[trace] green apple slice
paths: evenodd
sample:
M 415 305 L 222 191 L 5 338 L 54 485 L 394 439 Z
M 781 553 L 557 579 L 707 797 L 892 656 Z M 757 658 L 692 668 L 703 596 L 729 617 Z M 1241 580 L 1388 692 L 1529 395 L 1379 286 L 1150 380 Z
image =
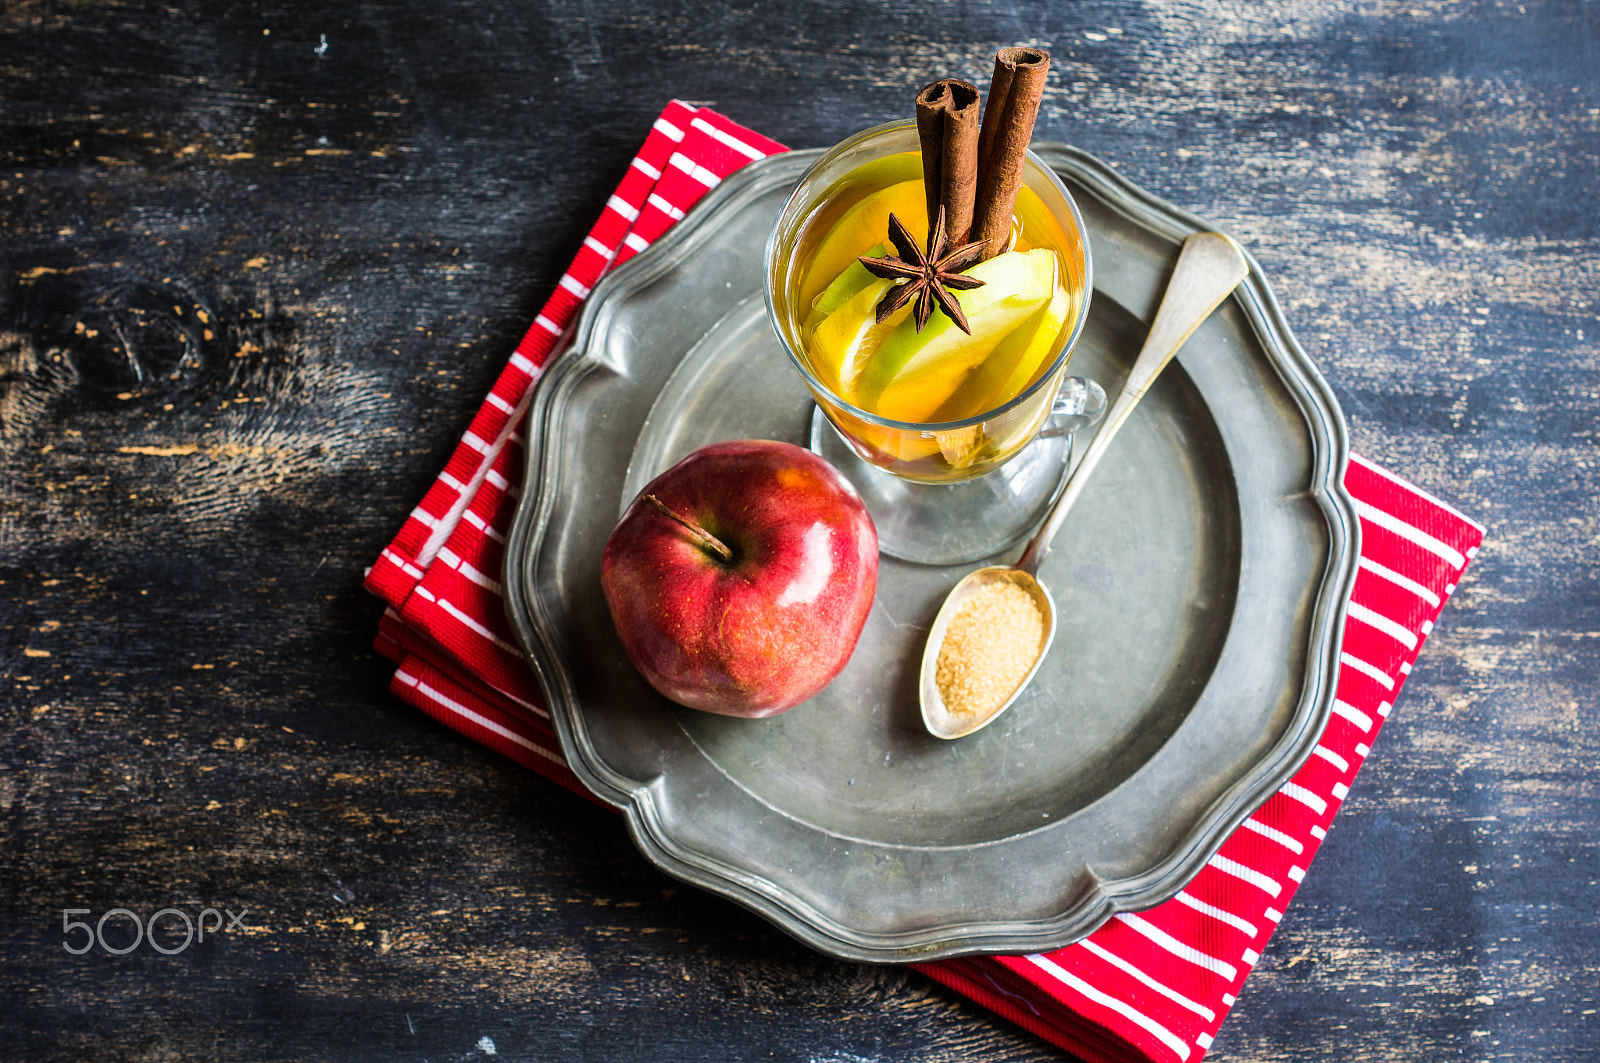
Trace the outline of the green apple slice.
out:
M 808 348 L 813 369 L 824 384 L 847 401 L 854 401 L 855 386 L 865 364 L 881 340 L 906 315 L 903 310 L 879 325 L 876 321 L 876 305 L 894 282 L 873 278 L 868 274 L 868 283 L 815 325 Z
M 972 329 L 970 335 L 962 332 L 946 315 L 936 312 L 919 334 L 909 317 L 894 327 L 861 371 L 857 385 L 859 405 L 900 421 L 926 422 L 955 395 L 1003 341 L 1049 305 L 1056 288 L 1056 254 L 1044 248 L 1023 252 L 1007 252 L 972 267 L 966 274 L 984 281 L 983 287 L 955 293 Z
M 877 279 L 857 259 L 845 268 L 814 301 L 803 327 L 805 331 L 812 332 L 823 319 L 837 310 L 859 292 Z M 889 254 L 887 244 L 880 242 L 862 253 L 862 257 L 875 258 Z
M 1000 342 L 962 388 L 933 416 L 936 421 L 960 420 L 992 410 L 1020 394 L 1047 366 L 1072 304 L 1071 298 L 1064 287 L 1057 284 L 1051 299 L 1031 320 Z

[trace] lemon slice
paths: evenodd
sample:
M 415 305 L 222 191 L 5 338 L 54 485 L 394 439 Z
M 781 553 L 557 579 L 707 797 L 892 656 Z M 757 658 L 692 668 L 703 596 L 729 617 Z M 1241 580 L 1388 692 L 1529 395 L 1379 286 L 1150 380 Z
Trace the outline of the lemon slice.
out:
M 800 295 L 803 300 L 815 300 L 824 289 L 849 269 L 866 250 L 886 240 L 889 213 L 894 213 L 917 240 L 925 240 L 928 228 L 927 212 L 923 181 L 919 178 L 898 182 L 870 194 L 850 207 L 828 231 L 811 254 L 810 264 Z

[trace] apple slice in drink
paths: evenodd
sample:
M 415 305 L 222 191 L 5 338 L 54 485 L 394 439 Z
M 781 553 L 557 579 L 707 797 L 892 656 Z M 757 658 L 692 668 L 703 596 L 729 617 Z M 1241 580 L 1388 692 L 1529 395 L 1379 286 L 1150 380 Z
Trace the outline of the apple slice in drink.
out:
M 1036 313 L 1035 318 L 1001 341 L 963 387 L 933 415 L 933 420 L 940 422 L 962 420 L 994 409 L 1020 394 L 1048 364 L 1057 347 L 1057 341 L 1072 304 L 1071 297 L 1063 286 L 1057 285 L 1050 302 Z
M 934 421 L 958 421 L 994 410 L 1022 393 L 1047 366 L 1054 351 L 1071 301 L 1064 289 L 1058 288 L 1049 305 L 1038 313 L 1035 318 L 1002 342 L 962 389 L 934 414 Z M 1001 436 L 983 436 L 976 425 L 938 435 L 941 453 L 953 468 L 964 468 L 985 452 L 1004 452 L 1021 445 L 1040 427 L 1038 418 L 1026 421 L 1013 421 Z M 1040 418 L 1048 417 L 1049 404 L 1039 408 Z M 1002 376 L 1006 378 L 996 386 L 993 381 Z
M 857 260 L 845 268 L 815 299 L 802 327 L 804 334 L 812 334 L 823 319 L 830 315 L 862 290 L 878 280 Z M 861 257 L 874 258 L 890 254 L 888 244 L 880 242 L 863 253 Z
M 853 401 L 856 382 L 866 362 L 883 337 L 891 331 L 898 318 L 904 318 L 909 311 L 902 312 L 879 325 L 876 321 L 876 306 L 893 282 L 874 278 L 857 262 L 856 265 L 869 281 L 818 323 L 811 337 L 809 348 L 812 369 L 826 386 L 840 396 Z
M 1048 306 L 1057 288 L 1056 254 L 1047 248 L 1023 252 L 1007 252 L 972 267 L 966 275 L 985 281 L 983 287 L 956 293 L 971 328 L 970 335 L 961 331 L 945 314 L 935 314 L 919 334 L 909 317 L 896 324 L 859 373 L 856 385 L 856 405 L 897 420 L 924 424 L 949 402 L 1002 342 Z

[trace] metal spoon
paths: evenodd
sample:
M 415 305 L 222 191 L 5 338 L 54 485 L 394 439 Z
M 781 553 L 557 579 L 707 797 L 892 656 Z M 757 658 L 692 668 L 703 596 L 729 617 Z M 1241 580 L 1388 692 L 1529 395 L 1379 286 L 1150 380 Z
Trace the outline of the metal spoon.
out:
M 1186 240 L 1147 337 L 1123 389 L 1079 464 L 1073 469 L 1061 493 L 1014 566 L 990 566 L 970 572 L 951 590 L 931 627 L 922 660 L 919 693 L 924 724 L 934 736 L 951 740 L 974 732 L 1000 716 L 1012 704 L 1037 671 L 1050 646 L 1056 626 L 1054 601 L 1036 576 L 1052 540 L 1112 440 L 1156 378 L 1199 325 L 1220 305 L 1250 270 L 1244 252 L 1232 238 L 1218 232 L 1195 233 Z M 1006 581 L 1023 589 L 1032 599 L 1044 620 L 1044 631 L 1031 669 L 1001 706 L 988 712 L 956 712 L 946 706 L 937 679 L 937 662 L 952 620 L 981 587 Z

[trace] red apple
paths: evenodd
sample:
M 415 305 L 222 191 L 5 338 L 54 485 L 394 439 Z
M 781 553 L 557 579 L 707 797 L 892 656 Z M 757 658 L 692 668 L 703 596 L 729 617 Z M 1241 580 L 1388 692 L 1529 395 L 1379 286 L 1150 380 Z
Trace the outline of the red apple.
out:
M 878 556 L 876 527 L 856 490 L 827 461 L 793 444 L 767 440 L 738 440 L 702 447 L 654 479 L 629 506 L 605 545 L 600 580 L 613 623 L 628 656 L 650 684 L 669 699 L 693 708 L 740 717 L 765 717 L 785 711 L 820 692 L 845 666 L 863 629 L 875 592 Z

